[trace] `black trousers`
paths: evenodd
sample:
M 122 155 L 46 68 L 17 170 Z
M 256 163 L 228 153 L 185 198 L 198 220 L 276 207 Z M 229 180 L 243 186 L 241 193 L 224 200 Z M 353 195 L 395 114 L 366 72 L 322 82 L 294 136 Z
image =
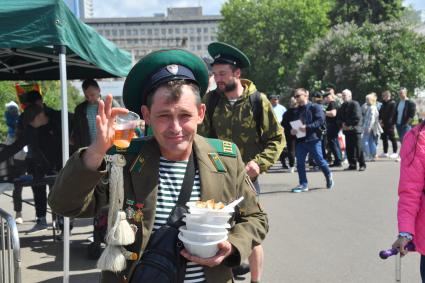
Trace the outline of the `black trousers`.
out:
M 36 217 L 38 218 L 42 217 L 46 217 L 47 211 L 47 192 L 46 185 L 42 185 L 38 186 L 31 186 L 33 192 L 35 209 L 36 211 Z M 13 197 L 14 211 L 17 212 L 21 212 L 22 210 L 22 186 L 15 186 L 14 189 L 13 193 Z
M 347 156 L 350 168 L 351 167 L 357 167 L 357 161 L 359 164 L 359 166 L 366 166 L 361 142 L 361 134 L 356 132 L 348 131 L 346 132 L 344 132 L 346 139 L 346 146 Z
M 423 255 L 421 255 L 420 266 L 420 272 L 422 280 L 422 283 L 425 283 L 425 256 Z
M 282 164 L 282 166 L 286 165 L 286 158 L 288 159 L 289 163 L 289 167 L 294 167 L 295 165 L 295 149 L 296 137 L 295 139 L 293 135 L 285 135 L 286 141 L 287 143 L 286 147 L 282 153 L 280 157 L 280 160 Z
M 397 153 L 398 145 L 397 146 L 397 141 L 395 135 L 395 131 L 394 126 L 390 127 L 384 127 L 384 131 L 381 135 L 381 138 L 383 142 L 383 147 L 384 153 L 388 153 L 389 145 L 388 141 L 391 141 L 392 145 L 393 153 Z

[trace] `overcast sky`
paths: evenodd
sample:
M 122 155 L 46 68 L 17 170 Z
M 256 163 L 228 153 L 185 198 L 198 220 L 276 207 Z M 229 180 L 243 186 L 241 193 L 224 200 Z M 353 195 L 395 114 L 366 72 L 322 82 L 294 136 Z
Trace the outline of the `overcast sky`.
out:
M 151 16 L 155 13 L 166 13 L 166 7 L 173 7 L 202 6 L 204 15 L 216 15 L 220 14 L 220 7 L 227 0 L 93 0 L 94 8 L 94 17 L 124 17 Z M 405 4 L 412 4 L 415 9 L 425 11 L 425 0 L 404 0 Z

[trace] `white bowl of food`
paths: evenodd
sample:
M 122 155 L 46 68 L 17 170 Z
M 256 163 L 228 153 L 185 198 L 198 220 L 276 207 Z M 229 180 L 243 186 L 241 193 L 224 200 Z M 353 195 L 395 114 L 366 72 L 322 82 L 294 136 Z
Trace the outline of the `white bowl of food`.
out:
M 217 225 L 205 224 L 191 221 L 187 221 L 187 219 L 183 217 L 183 220 L 186 224 L 187 230 L 200 232 L 215 233 L 223 233 L 227 231 L 227 229 L 230 229 L 231 227 L 229 223 L 226 223 L 221 225 Z
M 186 249 L 190 254 L 203 258 L 207 258 L 215 256 L 218 251 L 218 246 L 216 245 L 228 239 L 226 234 L 223 238 L 216 241 L 208 242 L 191 241 L 186 238 L 182 235 L 183 234 L 179 232 L 178 237 L 183 243 Z
M 188 230 L 186 226 L 182 226 L 178 229 L 186 239 L 190 241 L 203 242 L 207 242 L 216 241 L 221 239 L 228 234 L 228 233 L 227 229 L 221 232 L 203 232 Z
M 221 215 L 217 215 L 206 213 L 200 214 L 196 214 L 184 213 L 187 222 L 195 222 L 201 224 L 219 225 L 223 225 L 228 222 L 231 217 L 231 214 Z

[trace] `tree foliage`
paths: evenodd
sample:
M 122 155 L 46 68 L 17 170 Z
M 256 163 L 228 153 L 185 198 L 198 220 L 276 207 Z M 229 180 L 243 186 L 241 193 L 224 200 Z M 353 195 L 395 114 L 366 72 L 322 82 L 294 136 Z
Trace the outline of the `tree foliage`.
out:
M 372 92 L 380 92 L 386 89 L 395 90 L 402 86 L 407 87 L 412 93 L 415 88 L 425 87 L 425 37 L 416 33 L 407 25 L 400 22 L 376 24 L 366 24 L 360 27 L 352 23 L 347 23 L 334 27 L 326 37 L 317 41 L 305 55 L 299 67 L 298 80 L 300 85 L 312 87 L 318 82 L 334 82 L 339 90 L 346 88 L 353 90 L 353 96 L 362 101 L 365 94 Z
M 5 103 L 12 101 L 18 102 L 17 101 L 15 86 L 15 82 L 9 81 L 0 82 L 0 106 L 3 106 L 3 111 L 1 111 L 0 128 L 0 143 L 4 141 L 7 133 L 7 128 L 4 117 Z M 60 81 L 42 81 L 37 83 L 40 84 L 44 102 L 49 106 L 60 111 L 61 107 L 60 86 Z M 78 90 L 69 83 L 67 84 L 68 98 L 68 108 L 70 112 L 73 112 L 76 105 L 81 102 L 84 98 L 80 95 Z
M 328 0 L 230 0 L 223 5 L 221 12 L 224 18 L 220 25 L 218 37 L 219 40 L 233 45 L 242 50 L 251 59 L 251 66 L 243 76 L 253 80 L 260 90 L 268 93 L 277 91 L 285 85 L 291 85 L 294 81 L 297 69 L 297 63 L 302 57 L 304 53 L 317 37 L 325 35 L 328 30 L 329 22 L 327 16 L 331 6 Z
M 404 9 L 402 5 L 403 0 L 336 0 L 334 5 L 328 16 L 332 22 L 332 26 L 346 22 L 353 22 L 360 26 L 367 22 L 375 24 L 391 20 L 396 20 L 400 18 Z

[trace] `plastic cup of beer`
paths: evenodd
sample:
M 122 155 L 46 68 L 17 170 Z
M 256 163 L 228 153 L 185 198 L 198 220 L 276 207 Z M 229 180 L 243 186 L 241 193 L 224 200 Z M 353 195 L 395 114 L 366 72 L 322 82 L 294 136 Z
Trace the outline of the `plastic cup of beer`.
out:
M 139 115 L 131 111 L 126 114 L 118 115 L 116 116 L 115 133 L 113 143 L 116 147 L 121 148 L 128 148 L 130 144 L 131 140 L 134 136 L 135 129 L 138 124 L 140 119 Z

